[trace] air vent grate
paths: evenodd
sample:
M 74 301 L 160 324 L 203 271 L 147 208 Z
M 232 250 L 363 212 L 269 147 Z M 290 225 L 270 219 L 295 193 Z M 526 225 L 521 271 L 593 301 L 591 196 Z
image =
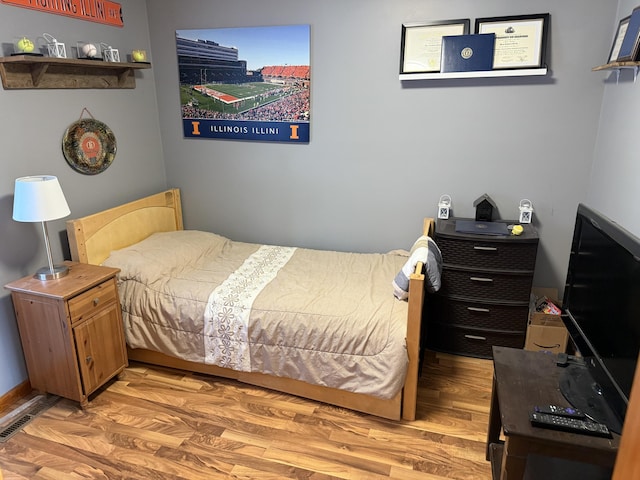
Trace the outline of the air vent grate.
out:
M 0 443 L 4 443 L 6 441 L 19 431 L 32 420 L 35 416 L 28 414 L 22 416 L 14 421 L 0 432 Z
M 21 430 L 25 426 L 39 415 L 55 404 L 60 398 L 56 396 L 40 397 L 38 401 L 30 405 L 27 412 L 14 418 L 11 422 L 4 426 L 0 431 L 0 443 L 4 443 Z M 6 415 L 9 417 L 12 415 Z

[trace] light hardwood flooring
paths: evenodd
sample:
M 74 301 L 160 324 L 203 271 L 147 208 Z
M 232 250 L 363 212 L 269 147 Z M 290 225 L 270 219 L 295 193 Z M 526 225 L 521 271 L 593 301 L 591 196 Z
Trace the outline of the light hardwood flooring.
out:
M 418 419 L 413 422 L 395 422 L 223 379 L 133 364 L 115 381 L 94 397 L 85 411 L 77 403 L 64 399 L 39 416 L 6 442 L 0 444 L 0 470 L 5 479 L 159 479 L 186 480 L 228 478 L 249 479 L 372 479 L 485 480 L 491 478 L 490 465 L 485 459 L 485 444 L 493 373 L 491 361 L 427 352 L 419 387 Z

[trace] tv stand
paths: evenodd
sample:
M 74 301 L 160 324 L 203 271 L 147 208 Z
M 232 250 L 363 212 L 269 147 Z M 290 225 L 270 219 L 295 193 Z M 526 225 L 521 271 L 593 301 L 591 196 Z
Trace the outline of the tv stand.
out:
M 560 379 L 560 390 L 564 397 L 573 407 L 578 409 L 594 420 L 600 423 L 604 423 L 610 430 L 619 434 L 622 432 L 622 423 L 613 412 L 602 396 L 602 389 L 592 376 L 587 365 L 583 364 L 572 364 L 563 369 Z
M 560 378 L 565 368 L 556 365 L 557 355 L 546 352 L 524 350 L 493 346 L 494 374 L 493 387 L 487 439 L 486 458 L 491 461 L 493 478 L 503 480 L 518 480 L 524 477 L 528 454 L 535 454 L 594 464 L 609 468 L 613 467 L 619 444 L 620 436 L 614 433 L 611 439 L 583 435 L 534 427 L 530 424 L 529 414 L 536 405 L 553 404 L 561 406 L 570 406 L 559 390 Z M 530 478 L 551 478 L 547 475 Z M 501 431 L 504 435 L 504 441 L 500 440 Z

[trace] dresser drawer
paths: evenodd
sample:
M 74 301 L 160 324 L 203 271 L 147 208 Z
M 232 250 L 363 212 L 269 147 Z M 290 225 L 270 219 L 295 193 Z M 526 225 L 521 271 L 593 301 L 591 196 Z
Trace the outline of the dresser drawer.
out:
M 525 333 L 496 332 L 450 326 L 446 326 L 438 323 L 430 323 L 427 328 L 427 348 L 438 351 L 455 354 L 483 358 L 492 358 L 492 346 L 501 346 L 522 349 L 525 341 Z
M 522 274 L 492 273 L 458 269 L 445 268 L 442 277 L 442 285 L 439 293 L 444 296 L 459 297 L 470 299 L 489 300 L 500 302 L 528 304 L 532 285 L 532 275 Z
M 117 290 L 115 281 L 112 279 L 102 283 L 79 295 L 69 300 L 68 305 L 72 323 L 79 321 L 88 317 L 99 311 L 106 306 L 118 300 Z
M 506 332 L 513 332 L 526 333 L 529 311 L 529 305 L 509 305 L 453 300 L 436 295 L 431 297 L 431 303 L 429 307 L 430 319 L 437 323 L 448 326 L 494 330 Z
M 436 242 L 441 251 L 445 265 L 459 265 L 471 268 L 498 270 L 521 270 L 533 272 L 536 263 L 537 243 L 519 243 L 515 241 L 507 242 L 492 241 L 488 239 L 449 238 L 436 235 Z

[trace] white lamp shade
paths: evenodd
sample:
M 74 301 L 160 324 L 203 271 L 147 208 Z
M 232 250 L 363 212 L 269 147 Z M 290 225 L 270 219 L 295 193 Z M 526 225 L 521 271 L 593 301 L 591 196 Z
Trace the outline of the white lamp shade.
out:
M 58 180 L 57 177 L 49 175 L 39 175 L 18 178 L 15 182 L 13 213 L 13 219 L 22 222 L 41 222 L 63 218 L 70 214 L 70 210 Z

